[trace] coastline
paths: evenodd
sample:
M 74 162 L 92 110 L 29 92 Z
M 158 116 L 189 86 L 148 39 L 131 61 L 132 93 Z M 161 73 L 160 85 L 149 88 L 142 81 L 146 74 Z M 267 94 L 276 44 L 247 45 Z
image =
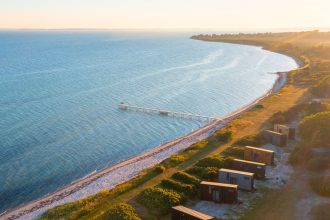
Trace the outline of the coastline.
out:
M 133 157 L 80 179 L 65 187 L 43 197 L 14 209 L 8 210 L 0 215 L 0 219 L 33 219 L 37 217 L 45 211 L 51 208 L 65 203 L 74 201 L 96 193 L 103 189 L 109 189 L 134 177 L 139 174 L 143 170 L 159 163 L 170 156 L 198 141 L 206 138 L 220 128 L 225 126 L 232 120 L 255 106 L 262 100 L 277 92 L 286 84 L 287 78 L 287 72 L 278 72 L 278 77 L 270 90 L 249 104 L 240 108 L 226 116 L 218 119 L 184 136 L 159 146 L 143 154 Z M 298 68 L 301 68 L 301 63 L 297 62 Z

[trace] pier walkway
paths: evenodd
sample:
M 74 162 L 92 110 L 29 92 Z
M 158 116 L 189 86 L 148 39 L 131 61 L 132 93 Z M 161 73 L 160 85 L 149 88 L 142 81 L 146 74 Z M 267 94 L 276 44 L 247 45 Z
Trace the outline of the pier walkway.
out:
M 156 114 L 163 116 L 177 117 L 182 118 L 196 120 L 200 120 L 213 121 L 217 119 L 219 119 L 218 118 L 210 116 L 205 116 L 197 114 L 188 113 L 184 112 L 178 112 L 161 109 L 152 108 L 148 108 L 131 105 L 127 104 L 128 103 L 121 102 L 119 105 L 119 109 L 122 110 L 129 110 L 134 111 L 147 113 Z

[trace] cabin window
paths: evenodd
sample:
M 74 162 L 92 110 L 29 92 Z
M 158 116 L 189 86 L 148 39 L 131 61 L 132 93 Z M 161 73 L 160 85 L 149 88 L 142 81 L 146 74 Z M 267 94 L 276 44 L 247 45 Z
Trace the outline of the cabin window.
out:
M 227 180 L 229 180 L 230 175 L 229 174 L 228 172 L 226 175 Z
M 245 180 L 249 180 L 251 178 L 247 177 L 244 177 Z

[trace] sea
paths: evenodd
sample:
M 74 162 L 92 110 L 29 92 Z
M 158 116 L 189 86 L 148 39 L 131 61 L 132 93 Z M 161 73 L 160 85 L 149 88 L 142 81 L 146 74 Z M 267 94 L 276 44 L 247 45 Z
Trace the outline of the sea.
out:
M 10 31 L 2 30 L 0 34 L 0 212 L 22 205 L 54 191 L 94 172 L 150 150 L 161 144 L 187 134 L 205 125 L 208 121 L 157 115 L 131 111 L 123 111 L 118 108 L 120 102 L 147 108 L 154 108 L 217 117 L 222 117 L 248 104 L 268 91 L 273 85 L 277 77 L 276 72 L 292 70 L 298 66 L 291 57 L 264 50 L 261 47 L 192 40 L 189 36 L 199 33 L 177 32 L 101 31 L 71 30 L 57 30 L 41 31 L 21 30 Z

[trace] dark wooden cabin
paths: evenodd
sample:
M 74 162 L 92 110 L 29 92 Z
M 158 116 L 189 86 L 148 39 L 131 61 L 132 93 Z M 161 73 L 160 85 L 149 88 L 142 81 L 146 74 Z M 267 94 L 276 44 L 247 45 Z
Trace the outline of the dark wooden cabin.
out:
M 246 146 L 244 150 L 244 160 L 253 161 L 255 162 L 264 163 L 268 165 L 273 165 L 274 163 L 274 151 L 269 150 L 261 148 Z
M 234 159 L 232 163 L 232 169 L 247 172 L 254 173 L 254 177 L 257 179 L 264 179 L 266 174 L 266 164 L 257 162 L 250 161 L 237 159 Z
M 263 136 L 265 140 L 269 142 L 269 143 L 277 146 L 284 147 L 287 145 L 287 141 L 288 139 L 287 135 L 283 134 L 273 131 L 269 130 L 265 130 L 264 132 L 263 130 Z
M 275 124 L 274 127 L 274 131 L 279 133 L 287 135 L 288 139 L 295 139 L 295 128 L 291 127 L 287 125 Z
M 200 196 L 201 200 L 212 201 L 216 203 L 228 203 L 230 204 L 237 203 L 238 199 L 238 193 L 237 191 L 238 185 L 221 183 L 214 182 L 210 182 L 202 181 L 200 187 Z

